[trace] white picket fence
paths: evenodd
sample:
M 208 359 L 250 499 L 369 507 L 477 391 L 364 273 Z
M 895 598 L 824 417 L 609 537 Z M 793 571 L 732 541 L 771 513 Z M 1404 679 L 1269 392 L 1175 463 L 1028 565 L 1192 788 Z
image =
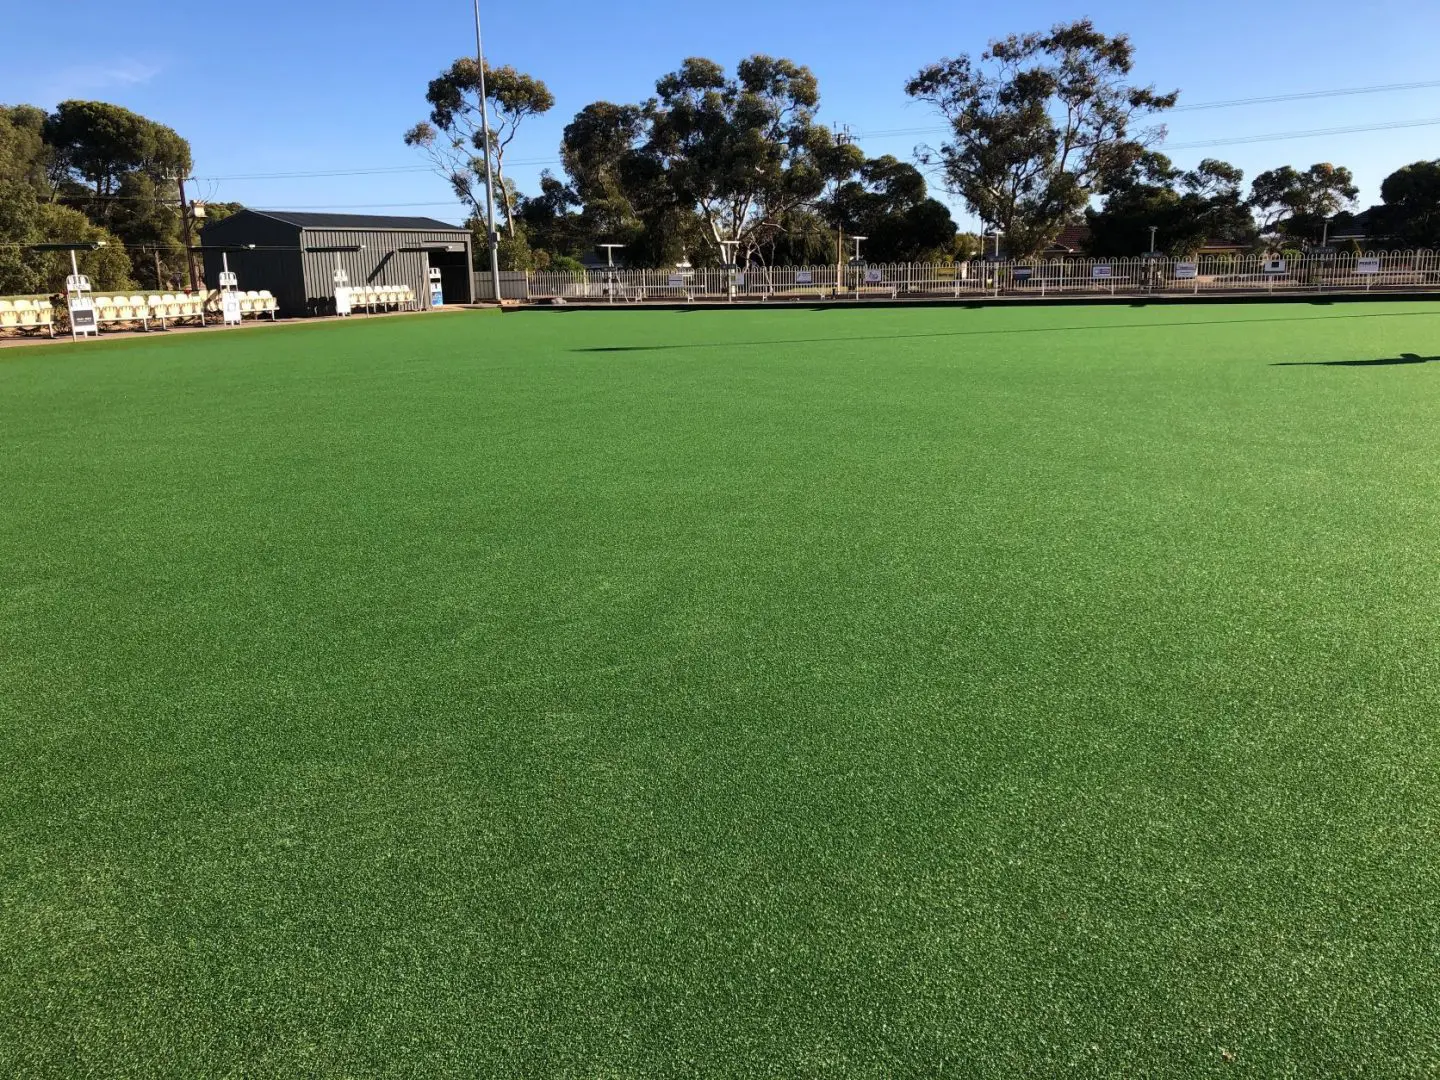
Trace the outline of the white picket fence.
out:
M 1282 292 L 1347 292 L 1440 289 L 1440 254 L 1432 251 L 1390 251 L 1364 254 L 1312 253 L 1285 260 L 1255 255 L 1213 254 L 1191 259 L 1156 258 L 975 261 L 955 263 L 846 266 L 716 268 L 676 270 L 601 269 L 578 274 L 547 272 L 503 272 L 501 278 L 502 298 L 545 302 L 557 299 L 606 303 L 768 301 L 845 298 L 982 298 L 987 296 L 1126 295 Z M 475 274 L 476 299 L 493 300 L 493 287 L 488 272 Z

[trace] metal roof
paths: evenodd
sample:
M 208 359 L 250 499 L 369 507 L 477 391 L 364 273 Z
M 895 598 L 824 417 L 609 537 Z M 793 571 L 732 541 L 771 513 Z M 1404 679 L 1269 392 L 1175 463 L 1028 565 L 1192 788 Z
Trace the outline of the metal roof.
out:
M 253 210 L 252 212 L 305 229 L 345 229 L 435 231 L 467 232 L 466 228 L 426 217 L 411 217 L 312 212 L 297 212 L 278 210 Z

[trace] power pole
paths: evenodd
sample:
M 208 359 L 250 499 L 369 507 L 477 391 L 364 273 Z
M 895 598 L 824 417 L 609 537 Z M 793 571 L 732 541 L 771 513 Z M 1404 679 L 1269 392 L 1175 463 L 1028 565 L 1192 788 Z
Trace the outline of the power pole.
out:
M 487 236 L 493 293 L 498 306 L 501 302 L 501 286 L 499 266 L 498 237 L 496 225 L 493 170 L 491 156 L 491 145 L 485 72 L 485 64 L 481 32 L 479 0 L 473 0 L 479 82 L 479 94 L 482 119 L 486 183 L 487 215 Z
M 842 225 L 837 228 L 836 271 L 835 297 L 838 299 L 843 287 L 844 267 L 845 258 L 844 253 L 845 236 Z M 836 146 L 846 146 L 854 144 L 855 138 L 849 125 L 836 125 L 835 134 Z
M 193 249 L 191 208 L 187 198 L 185 187 L 185 176 L 177 177 L 182 217 L 182 238 L 186 251 L 188 279 L 188 287 L 191 292 L 197 291 L 199 278 Z

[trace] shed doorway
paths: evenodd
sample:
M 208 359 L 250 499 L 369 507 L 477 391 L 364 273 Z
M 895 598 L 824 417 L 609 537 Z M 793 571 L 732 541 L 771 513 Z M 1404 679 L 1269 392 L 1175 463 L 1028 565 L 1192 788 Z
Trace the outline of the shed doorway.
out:
M 467 249 L 462 245 L 446 245 L 442 247 L 427 248 L 428 268 L 440 270 L 444 305 L 472 303 L 472 278 Z

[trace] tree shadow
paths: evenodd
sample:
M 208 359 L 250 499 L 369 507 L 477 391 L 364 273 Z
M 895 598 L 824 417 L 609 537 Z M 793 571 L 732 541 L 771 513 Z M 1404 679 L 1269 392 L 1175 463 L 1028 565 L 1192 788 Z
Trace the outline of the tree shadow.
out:
M 1413 353 L 1403 353 L 1396 357 L 1361 360 L 1306 361 L 1298 362 L 1278 362 L 1270 366 L 1333 366 L 1356 367 L 1393 366 L 1440 362 L 1440 356 L 1423 356 Z

